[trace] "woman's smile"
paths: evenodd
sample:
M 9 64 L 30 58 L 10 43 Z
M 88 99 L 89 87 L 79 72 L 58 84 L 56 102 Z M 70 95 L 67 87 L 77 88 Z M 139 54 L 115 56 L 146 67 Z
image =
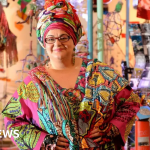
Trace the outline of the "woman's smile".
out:
M 66 49 L 62 48 L 57 48 L 52 51 L 60 52 Z

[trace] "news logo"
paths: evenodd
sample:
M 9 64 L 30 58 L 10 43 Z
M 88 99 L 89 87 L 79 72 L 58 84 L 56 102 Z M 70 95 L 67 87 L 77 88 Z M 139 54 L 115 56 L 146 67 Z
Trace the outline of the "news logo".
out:
M 14 138 L 18 138 L 19 136 L 19 130 L 0 130 L 0 139 L 3 138 L 11 138 L 12 134 Z

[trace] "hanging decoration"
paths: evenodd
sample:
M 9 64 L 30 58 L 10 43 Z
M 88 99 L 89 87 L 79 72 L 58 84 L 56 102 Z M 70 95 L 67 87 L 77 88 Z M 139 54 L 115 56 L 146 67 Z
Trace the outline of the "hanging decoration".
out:
M 21 0 L 21 4 L 20 2 L 21 8 L 21 12 L 25 13 L 27 8 L 26 9 L 27 4 L 32 0 L 27 1 L 25 0 Z
M 32 29 L 34 29 L 37 27 L 33 27 L 33 19 L 37 21 L 36 22 L 38 21 L 38 17 L 39 13 L 43 10 L 45 2 L 46 1 L 36 0 L 38 1 L 34 0 L 30 3 L 30 9 L 27 15 L 22 13 L 23 12 L 17 12 L 20 14 L 18 14 L 24 21 L 16 23 L 19 24 L 28 23 L 28 25 L 30 21 L 30 36 L 32 36 Z
M 148 0 L 138 0 L 137 13 L 137 17 L 142 18 L 148 20 L 150 20 L 150 1 Z
M 29 24 L 28 16 L 24 13 L 19 10 L 17 10 L 17 16 L 23 20 L 25 21 L 23 22 L 27 22 L 25 23 Z M 19 24 L 21 22 L 16 23 Z
M 19 6 L 20 4 L 21 6 L 20 10 L 17 11 L 18 18 L 19 17 L 23 20 L 25 21 L 19 22 L 16 24 L 27 23 L 29 24 L 29 15 L 26 14 L 27 6 L 29 2 L 30 4 L 31 0 L 19 0 L 18 2 Z
M 18 60 L 17 46 L 16 43 L 16 37 L 13 33 L 9 32 L 7 35 L 6 50 L 6 65 L 7 67 L 11 66 L 17 62 Z
M 15 22 L 15 26 L 20 32 L 22 30 L 24 26 L 21 24 L 17 24 L 17 22 Z
M 124 25 L 125 21 L 122 20 L 119 13 L 121 11 L 123 3 L 121 2 L 123 1 L 118 1 L 117 5 L 116 6 L 115 11 L 111 12 L 108 12 L 104 19 L 103 20 L 103 25 L 104 25 L 103 27 L 105 39 L 110 46 L 110 43 L 113 47 L 113 44 L 119 41 L 120 39 L 120 37 L 122 33 L 122 26 Z
M 15 71 L 18 73 L 21 72 L 21 79 L 16 81 L 17 82 L 22 82 L 23 80 L 23 75 L 24 73 L 28 73 L 29 71 L 30 70 L 35 67 L 36 67 L 41 64 L 41 61 L 33 54 L 32 49 L 32 40 L 30 43 L 30 47 L 29 52 L 25 57 L 25 58 L 21 60 L 19 60 L 23 62 L 22 69 L 20 70 Z M 27 58 L 31 57 L 29 58 L 33 57 L 33 59 L 32 60 Z M 27 70 L 25 69 L 27 68 Z M 26 65 L 26 68 L 25 67 Z
M 12 65 L 16 63 L 18 60 L 17 50 L 16 43 L 16 39 L 15 35 L 12 34 L 9 28 L 8 23 L 6 19 L 5 13 L 4 13 L 2 5 L 0 3 L 0 65 L 3 66 L 4 66 L 3 61 L 4 63 L 4 53 L 2 52 L 6 51 L 6 61 L 7 67 Z
M 20 10 L 21 12 L 26 13 L 27 8 L 27 4 L 31 2 L 31 0 L 19 0 L 18 3 L 20 6 L 21 4 L 21 9 Z

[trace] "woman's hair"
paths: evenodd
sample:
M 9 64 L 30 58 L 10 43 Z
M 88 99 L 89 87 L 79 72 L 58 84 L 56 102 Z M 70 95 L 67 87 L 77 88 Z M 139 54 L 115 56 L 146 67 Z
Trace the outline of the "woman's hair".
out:
M 46 0 L 44 9 L 39 15 L 37 27 L 36 31 L 38 40 L 42 47 L 45 48 L 45 39 L 46 35 L 50 29 L 61 29 L 68 33 L 71 36 L 75 46 L 79 41 L 82 35 L 82 28 L 81 23 L 76 12 L 76 11 L 72 5 L 64 0 Z

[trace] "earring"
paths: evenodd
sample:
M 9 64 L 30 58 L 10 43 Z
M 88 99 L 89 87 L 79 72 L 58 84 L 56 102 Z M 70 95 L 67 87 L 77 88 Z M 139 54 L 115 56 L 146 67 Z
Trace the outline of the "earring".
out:
M 45 51 L 44 60 L 44 64 L 48 64 L 50 62 L 50 58 L 48 54 L 47 55 L 47 51 Z
M 75 47 L 73 50 L 73 54 L 72 61 L 73 65 L 75 65 Z

